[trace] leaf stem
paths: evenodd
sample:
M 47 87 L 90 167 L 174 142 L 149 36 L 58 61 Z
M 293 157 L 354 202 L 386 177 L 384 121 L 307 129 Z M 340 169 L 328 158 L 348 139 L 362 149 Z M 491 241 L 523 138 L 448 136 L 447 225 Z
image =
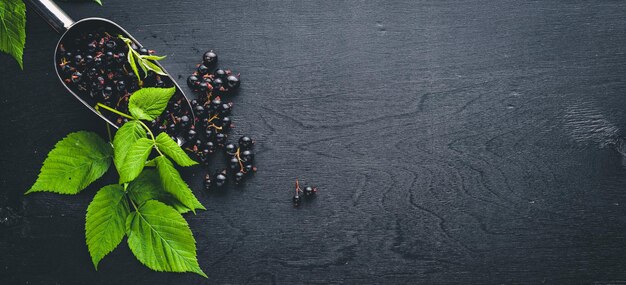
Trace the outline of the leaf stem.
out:
M 117 110 L 99 102 L 98 102 L 96 106 L 96 108 L 98 108 L 100 107 L 111 112 L 126 118 L 130 119 L 134 119 L 133 117 L 127 114 L 121 112 Z
M 161 156 L 165 155 L 159 150 L 159 149 L 156 145 L 156 139 L 153 133 L 149 127 L 143 122 L 141 120 L 137 120 L 142 126 L 149 134 L 151 138 L 154 143 L 154 147 Z
M 133 207 L 137 213 L 139 213 L 138 208 L 132 199 L 127 195 L 128 200 L 130 201 Z

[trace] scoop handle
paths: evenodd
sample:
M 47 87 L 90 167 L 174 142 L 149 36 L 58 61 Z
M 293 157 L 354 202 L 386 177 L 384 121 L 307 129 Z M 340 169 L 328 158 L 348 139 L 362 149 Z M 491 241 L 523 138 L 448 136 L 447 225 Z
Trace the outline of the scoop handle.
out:
M 26 0 L 30 5 L 53 29 L 59 33 L 63 33 L 73 25 L 74 21 L 58 6 L 51 0 Z

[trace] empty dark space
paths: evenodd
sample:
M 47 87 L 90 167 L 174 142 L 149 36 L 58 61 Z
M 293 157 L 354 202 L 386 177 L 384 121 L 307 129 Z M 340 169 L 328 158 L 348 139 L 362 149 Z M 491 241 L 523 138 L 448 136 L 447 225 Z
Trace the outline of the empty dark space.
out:
M 192 274 L 159 273 L 148 270 L 134 258 L 125 242 L 101 262 L 98 271 L 93 268 L 85 242 L 84 229 L 86 207 L 99 187 L 117 180 L 110 174 L 74 197 L 43 193 L 23 195 L 36 179 L 40 166 L 55 143 L 72 131 L 88 130 L 106 134 L 105 123 L 69 94 L 56 77 L 52 60 L 59 35 L 29 9 L 24 70 L 9 56 L 0 54 L 0 129 L 3 138 L 0 166 L 0 284 L 332 284 L 613 283 L 626 281 L 626 159 L 621 155 L 626 116 L 626 2 L 617 1 L 181 1 L 172 2 L 104 0 L 103 8 L 91 3 L 59 3 L 74 20 L 96 15 L 119 23 L 146 46 L 168 56 L 162 63 L 182 86 L 207 49 L 218 51 L 221 65 L 241 73 L 242 87 L 235 99 L 233 138 L 246 133 L 256 139 L 258 173 L 242 187 L 229 186 L 223 195 L 203 192 L 201 183 L 205 170 L 198 167 L 185 172 L 185 178 L 208 211 L 185 215 L 196 238 L 199 262 L 209 279 Z M 315 201 L 293 209 L 291 199 L 295 177 L 321 188 Z

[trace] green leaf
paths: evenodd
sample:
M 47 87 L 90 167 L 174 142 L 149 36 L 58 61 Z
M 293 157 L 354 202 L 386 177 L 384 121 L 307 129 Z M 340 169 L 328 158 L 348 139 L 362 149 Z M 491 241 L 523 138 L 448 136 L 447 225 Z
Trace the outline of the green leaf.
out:
M 156 169 L 144 169 L 138 177 L 129 184 L 127 191 L 130 197 L 136 204 L 140 205 L 149 200 L 158 200 L 174 208 L 180 213 L 185 213 L 191 210 L 177 200 L 169 193 L 164 190 L 160 181 L 159 175 Z
M 114 162 L 116 167 L 119 171 L 129 150 L 134 143 L 141 138 L 146 138 L 146 132 L 141 125 L 140 121 L 133 120 L 126 123 L 120 128 L 117 131 L 113 140 L 114 154 Z
M 86 242 L 96 270 L 101 259 L 117 247 L 124 237 L 126 219 L 130 211 L 122 186 L 118 185 L 108 185 L 99 190 L 92 201 L 89 205 L 87 210 L 85 227 L 86 233 Z
M 167 73 L 166 73 L 157 65 L 149 60 L 145 59 L 145 57 L 141 57 L 141 65 L 146 66 L 144 67 L 160 75 L 168 76 L 167 75 Z
M 12 56 L 18 63 L 21 69 L 23 69 L 23 50 L 25 45 L 26 37 L 25 24 L 26 26 L 25 3 L 21 0 L 2 0 L 0 3 L 0 51 L 5 52 Z
M 129 47 L 129 51 L 127 57 L 127 59 L 130 65 L 133 72 L 140 82 L 141 82 L 141 77 L 140 77 L 136 63 L 134 52 L 131 51 L 133 51 L 131 47 Z
M 192 272 L 207 277 L 200 267 L 197 260 L 195 240 L 192 233 L 183 217 L 172 208 L 160 202 L 154 200 L 150 200 L 143 204 L 137 211 L 130 214 L 127 219 L 128 235 L 128 243 L 129 247 L 138 260 L 151 269 L 157 271 L 182 272 Z
M 184 181 L 169 159 L 163 156 L 160 156 L 155 159 L 161 183 L 165 191 L 171 194 L 184 205 L 189 208 L 195 213 L 195 209 L 207 210 L 197 199 L 192 191 Z
M 142 55 L 141 57 L 144 59 L 155 60 L 157 61 L 162 60 L 166 58 L 166 56 L 149 55 Z
M 111 163 L 111 158 L 113 155 L 113 150 L 109 144 L 103 140 L 95 133 L 83 131 L 72 133 L 57 143 L 44 162 L 37 180 L 33 186 L 25 194 L 33 192 L 53 192 L 63 194 L 76 194 L 100 177 L 107 171 Z
M 171 137 L 164 132 L 161 132 L 156 138 L 156 144 L 159 150 L 160 150 L 166 155 L 175 161 L 178 165 L 187 167 L 188 166 L 196 165 L 198 162 L 193 161 L 177 143 L 173 141 Z
M 175 86 L 170 88 L 144 88 L 140 89 L 131 95 L 129 103 L 129 110 L 133 117 L 143 120 L 152 120 L 159 116 L 166 108 L 170 98 L 173 96 L 176 91 Z
M 142 171 L 145 165 L 147 159 L 155 143 L 151 140 L 146 138 L 140 138 L 131 146 L 121 166 L 118 171 L 120 176 L 120 184 L 129 182 L 135 179 Z

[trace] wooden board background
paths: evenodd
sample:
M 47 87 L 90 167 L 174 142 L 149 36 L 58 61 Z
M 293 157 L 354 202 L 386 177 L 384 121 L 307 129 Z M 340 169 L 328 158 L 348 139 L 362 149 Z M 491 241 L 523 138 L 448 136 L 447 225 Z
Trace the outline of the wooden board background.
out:
M 0 159 L 0 284 L 326 284 L 615 283 L 626 282 L 626 162 L 620 152 L 626 119 L 626 1 L 240 1 L 192 1 L 104 0 L 103 8 L 90 3 L 64 3 L 60 5 L 75 19 L 97 15 L 117 21 L 147 46 L 168 57 L 164 64 L 182 85 L 206 49 L 216 49 L 222 65 L 242 73 L 242 91 L 234 100 L 235 135 L 248 134 L 256 138 L 259 173 L 242 188 L 230 188 L 223 194 L 207 194 L 200 189 L 202 169 L 189 170 L 185 175 L 208 211 L 186 217 L 197 239 L 200 264 L 209 276 L 207 281 L 193 274 L 153 273 L 135 260 L 125 243 L 104 259 L 97 272 L 93 269 L 84 240 L 84 213 L 98 186 L 116 180 L 110 176 L 75 197 L 47 194 L 21 195 L 34 181 L 43 160 L 56 141 L 72 131 L 91 130 L 104 133 L 104 124 L 65 91 L 53 72 L 52 53 L 58 37 L 30 10 L 24 72 L 7 55 L 0 55 L 0 130 L 3 138 Z M 319 198 L 297 210 L 290 206 L 291 191 L 295 177 L 321 187 Z

